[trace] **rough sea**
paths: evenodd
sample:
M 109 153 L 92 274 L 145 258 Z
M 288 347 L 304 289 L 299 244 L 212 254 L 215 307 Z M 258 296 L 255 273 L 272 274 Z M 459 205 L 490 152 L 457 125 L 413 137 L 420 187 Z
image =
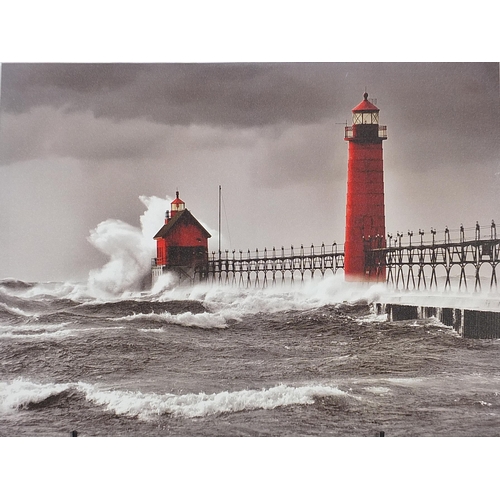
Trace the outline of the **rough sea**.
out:
M 376 315 L 371 306 L 381 286 L 368 287 L 345 283 L 340 275 L 287 288 L 275 287 L 263 289 L 203 285 L 149 292 L 123 294 L 113 298 L 95 298 L 82 283 L 30 283 L 9 279 L 0 281 L 0 436 L 69 436 L 75 430 L 78 436 L 214 436 L 319 436 L 323 437 L 404 436 L 500 436 L 500 340 L 466 339 L 434 319 L 388 322 L 385 315 Z
M 288 287 L 277 286 L 264 289 L 201 285 L 188 288 L 167 286 L 144 292 L 98 293 L 87 283 L 30 283 L 12 279 L 0 280 L 0 418 L 2 490 L 7 498 L 32 498 L 42 493 L 49 498 L 272 498 L 454 498 L 489 497 L 496 489 L 495 439 L 479 438 L 500 435 L 500 340 L 466 339 L 434 319 L 388 322 L 385 315 L 377 315 L 371 305 L 385 291 L 379 287 L 344 283 L 342 275 Z

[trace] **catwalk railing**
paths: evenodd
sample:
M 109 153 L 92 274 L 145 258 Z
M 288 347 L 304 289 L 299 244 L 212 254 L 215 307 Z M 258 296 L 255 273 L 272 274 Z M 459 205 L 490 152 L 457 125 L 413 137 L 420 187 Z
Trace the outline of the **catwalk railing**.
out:
M 319 247 L 312 245 L 306 248 L 302 245 L 297 249 L 292 246 L 288 250 L 283 247 L 277 250 L 274 246 L 271 251 L 266 248 L 261 252 L 257 249 L 253 252 L 234 251 L 213 252 L 208 265 L 208 279 L 214 283 L 230 284 L 248 287 L 252 286 L 263 287 L 280 283 L 303 281 L 308 278 L 312 278 L 316 275 L 323 277 L 327 274 L 334 274 L 344 266 L 344 251 L 334 242 L 330 247 L 323 244 Z
M 385 281 L 389 287 L 398 290 L 465 291 L 487 291 L 498 292 L 497 268 L 500 263 L 500 242 L 494 221 L 488 226 L 481 226 L 477 223 L 475 227 L 465 228 L 462 224 L 457 231 L 446 228 L 441 233 L 432 228 L 429 232 L 419 229 L 417 236 L 412 231 L 387 234 L 386 241 L 381 237 L 365 240 L 365 272 L 370 281 Z M 251 251 L 213 252 L 208 263 L 207 280 L 213 283 L 246 286 L 265 287 L 270 284 L 302 282 L 306 279 L 334 274 L 345 266 L 343 246 L 334 244 L 326 245 L 284 249 L 285 247 Z
M 490 226 L 479 226 L 478 222 L 474 228 L 465 228 L 461 225 L 459 231 L 450 231 L 447 227 L 442 234 L 432 228 L 428 235 L 421 229 L 415 239 L 412 230 L 404 234 L 398 231 L 396 235 L 388 234 L 386 247 L 379 249 L 381 238 L 366 241 L 366 272 L 374 279 L 382 275 L 385 266 L 387 284 L 397 290 L 436 290 L 449 291 L 453 290 L 464 291 L 484 291 L 487 285 L 490 291 L 498 291 L 497 272 L 500 253 L 500 239 L 498 239 L 495 222 L 493 220 Z

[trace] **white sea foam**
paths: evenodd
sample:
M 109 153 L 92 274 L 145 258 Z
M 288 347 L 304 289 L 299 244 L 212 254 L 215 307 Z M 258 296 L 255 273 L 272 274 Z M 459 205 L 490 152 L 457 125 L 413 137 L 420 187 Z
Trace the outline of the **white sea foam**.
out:
M 98 304 L 113 300 L 119 300 L 123 297 L 116 295 L 93 289 L 87 283 L 67 281 L 69 282 L 41 282 L 34 284 L 31 288 L 16 290 L 9 290 L 4 294 L 30 301 L 41 301 L 43 305 L 50 305 L 50 301 L 53 299 L 71 300 L 77 302 L 83 302 L 89 304 L 95 303 Z M 24 316 L 36 318 L 40 315 L 40 312 L 30 313 L 21 310 L 20 314 Z
M 228 286 L 216 286 L 208 284 L 199 284 L 189 288 L 185 287 L 180 287 L 164 290 L 157 296 L 157 300 L 165 301 L 172 300 L 194 300 L 201 301 L 208 311 L 219 314 L 226 320 L 240 320 L 249 315 L 260 313 L 267 314 L 291 310 L 311 310 L 322 306 L 336 304 L 344 302 L 371 301 L 377 296 L 382 285 L 367 286 L 359 283 L 346 283 L 341 275 L 335 275 L 319 280 L 312 280 L 299 285 L 271 287 L 263 289 L 255 288 L 243 288 Z
M 375 323 L 386 322 L 387 320 L 387 314 L 380 314 L 372 313 L 362 318 L 357 318 L 356 321 L 358 324 L 371 323 Z
M 42 340 L 50 338 L 62 338 L 69 337 L 77 335 L 78 332 L 74 330 L 66 330 L 62 329 L 54 332 L 46 332 L 31 334 L 19 334 L 10 332 L 4 333 L 0 333 L 0 339 L 3 338 L 21 339 L 36 340 Z
M 102 327 L 68 327 L 72 322 L 63 322 L 65 323 L 53 324 L 43 324 L 39 323 L 35 324 L 31 323 L 20 325 L 0 325 L 0 338 L 26 339 L 31 340 L 43 340 L 47 338 L 61 338 L 70 337 L 97 331 L 102 330 Z M 116 326 L 112 329 L 123 329 L 123 326 Z
M 272 287 L 263 289 L 253 288 L 243 288 L 228 286 L 216 286 L 209 284 L 199 284 L 192 287 L 179 287 L 164 289 L 151 297 L 158 301 L 191 300 L 202 302 L 207 312 L 199 314 L 185 313 L 174 315 L 168 313 L 154 314 L 137 314 L 117 319 L 134 320 L 146 317 L 172 323 L 188 326 L 196 326 L 204 328 L 225 328 L 230 321 L 240 321 L 249 315 L 260 314 L 271 314 L 284 311 L 296 310 L 301 311 L 314 309 L 322 306 L 341 303 L 348 301 L 367 301 L 377 294 L 380 285 L 366 286 L 355 283 L 345 283 L 342 276 L 333 276 L 320 280 L 306 282 L 302 285 L 278 287 Z M 383 321 L 378 316 L 377 321 Z
M 140 227 L 136 227 L 120 220 L 114 219 L 108 219 L 98 224 L 90 233 L 88 240 L 91 244 L 108 258 L 108 262 L 98 269 L 90 270 L 87 283 L 38 283 L 30 288 L 8 289 L 6 293 L 25 298 L 31 298 L 42 295 L 48 295 L 60 298 L 68 298 L 74 300 L 85 300 L 94 299 L 102 301 L 118 299 L 139 297 L 143 281 L 149 276 L 151 259 L 154 255 L 154 242 L 153 237 L 164 217 L 165 208 L 169 206 L 170 198 L 161 199 L 155 196 L 139 196 L 140 201 L 145 205 L 146 209 L 140 219 Z
M 63 323 L 56 325 L 35 325 L 31 324 L 19 325 L 4 325 L 0 326 L 0 339 L 14 339 L 21 340 L 25 339 L 32 340 L 42 340 L 50 338 L 61 338 L 75 335 L 77 333 L 70 329 L 62 328 L 69 323 Z
M 227 323 L 223 316 L 206 312 L 195 314 L 189 312 L 186 312 L 174 315 L 168 312 L 156 313 L 139 313 L 117 318 L 113 318 L 113 321 L 133 321 L 147 319 L 190 327 L 209 328 L 227 328 Z
M 141 196 L 140 200 L 148 208 L 140 218 L 141 228 L 136 227 L 122 221 L 114 219 L 109 219 L 100 223 L 91 233 L 88 239 L 91 244 L 108 257 L 108 261 L 102 268 L 93 270 L 89 272 L 88 286 L 89 292 L 97 298 L 105 298 L 110 295 L 115 296 L 131 290 L 140 290 L 142 280 L 150 273 L 150 265 L 154 250 L 154 242 L 153 237 L 158 228 L 158 221 L 162 219 L 168 201 L 154 196 L 150 197 Z
M 268 389 L 256 390 L 245 390 L 232 392 L 224 391 L 219 393 L 209 394 L 204 393 L 179 395 L 147 393 L 113 390 L 101 390 L 92 385 L 80 383 L 78 385 L 85 394 L 87 399 L 99 405 L 103 405 L 109 410 L 121 415 L 135 416 L 146 419 L 156 415 L 165 414 L 170 414 L 177 417 L 200 417 L 222 413 L 245 411 L 260 409 L 272 409 L 277 407 L 298 404 L 313 404 L 315 397 L 345 396 L 348 394 L 335 387 L 317 385 L 301 387 L 291 387 L 284 385 L 279 385 Z
M 391 391 L 389 388 L 380 386 L 374 386 L 370 387 L 366 387 L 365 390 L 374 394 L 383 395 L 385 395 L 391 392 Z
M 153 296 L 162 294 L 165 290 L 171 290 L 176 287 L 178 280 L 173 273 L 167 272 L 158 277 L 156 281 L 151 290 L 151 293 Z
M 24 325 L 20 327 L 0 327 L 0 339 L 4 338 L 8 338 L 22 340 L 34 340 L 59 339 L 77 336 L 82 333 L 86 333 L 92 331 L 96 331 L 96 328 L 62 328 L 63 324 L 58 325 L 48 325 L 35 328 L 29 327 L 29 325 Z
M 0 412 L 7 413 L 24 408 L 31 403 L 38 403 L 46 399 L 51 396 L 56 395 L 71 388 L 71 384 L 44 384 L 36 383 L 20 378 L 10 382 L 0 382 Z
M 170 313 L 150 314 L 148 318 L 159 322 L 204 328 L 224 328 L 233 321 L 240 321 L 251 315 L 258 314 L 270 314 L 286 311 L 306 311 L 329 305 L 362 302 L 370 303 L 377 301 L 385 286 L 378 284 L 373 285 L 345 282 L 343 276 L 339 274 L 316 280 L 307 281 L 301 284 L 263 288 L 248 288 L 226 285 L 215 285 L 204 283 L 189 287 L 181 286 L 171 287 L 172 281 L 166 274 L 163 283 L 150 292 L 122 292 L 114 294 L 85 285 L 79 284 L 40 284 L 22 291 L 24 298 L 28 298 L 28 294 L 35 296 L 43 292 L 59 298 L 69 298 L 82 301 L 88 304 L 98 304 L 126 299 L 148 300 L 161 302 L 175 300 L 191 300 L 201 302 L 207 311 L 198 315 L 188 312 L 175 315 Z M 378 315 L 373 313 L 364 317 L 355 319 L 360 323 L 386 322 L 386 314 Z M 429 321 L 434 322 L 443 328 L 447 328 L 436 320 L 431 318 L 426 320 L 413 322 L 415 327 L 424 327 Z M 135 320 L 147 316 L 137 314 L 118 319 Z M 11 308 L 11 312 L 25 316 L 30 315 L 16 308 Z
M 39 403 L 51 396 L 59 394 L 69 389 L 81 391 L 87 400 L 97 405 L 102 405 L 105 410 L 113 412 L 118 415 L 125 415 L 146 419 L 163 414 L 169 414 L 175 417 L 193 418 L 219 414 L 262 409 L 273 409 L 277 407 L 298 404 L 314 404 L 314 397 L 329 397 L 348 396 L 348 394 L 335 387 L 323 385 L 315 385 L 299 387 L 293 387 L 281 384 L 267 389 L 258 390 L 224 391 L 212 394 L 194 393 L 180 395 L 170 394 L 143 393 L 139 391 L 132 391 L 104 389 L 97 385 L 81 382 L 76 383 L 54 384 L 35 383 L 24 379 L 17 379 L 11 382 L 0 382 L 0 410 L 4 413 L 22 409 L 31 403 Z
M 0 325 L 0 334 L 9 332 L 13 333 L 32 332 L 52 332 L 57 331 L 66 326 L 70 324 L 70 322 L 63 322 L 65 323 L 53 324 L 30 323 L 19 325 Z
M 146 206 L 146 210 L 140 218 L 140 228 L 131 225 L 117 219 L 109 219 L 100 223 L 90 234 L 88 241 L 109 258 L 108 262 L 101 268 L 90 271 L 88 282 L 88 293 L 98 298 L 106 298 L 110 296 L 132 296 L 140 291 L 143 281 L 149 277 L 151 260 L 155 253 L 155 246 L 153 238 L 164 218 L 165 209 L 172 201 L 168 196 L 164 199 L 154 196 L 139 196 L 140 201 Z M 165 277 L 161 282 L 160 286 L 172 286 Z
M 5 310 L 11 313 L 19 316 L 30 317 L 34 315 L 33 313 L 29 313 L 20 309 L 16 307 L 8 306 L 8 305 L 4 303 L 0 303 L 0 307 Z

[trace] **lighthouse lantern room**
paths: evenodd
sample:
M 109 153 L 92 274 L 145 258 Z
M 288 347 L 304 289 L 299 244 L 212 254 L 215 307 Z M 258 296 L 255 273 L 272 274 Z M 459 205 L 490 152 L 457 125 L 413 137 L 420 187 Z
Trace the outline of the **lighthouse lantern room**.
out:
M 363 101 L 352 109 L 352 126 L 345 126 L 345 139 L 348 143 L 348 169 L 346 215 L 346 223 L 344 273 L 346 281 L 385 281 L 385 266 L 375 266 L 378 270 L 377 275 L 372 275 L 373 266 L 366 266 L 365 257 L 365 250 L 371 248 L 385 248 L 385 216 L 382 142 L 387 139 L 386 126 L 379 125 L 379 109 L 367 99 L 369 95 L 365 92 Z
M 178 276 L 180 281 L 188 280 L 192 282 L 205 278 L 208 271 L 208 240 L 211 236 L 196 218 L 185 207 L 185 203 L 178 197 L 180 192 L 176 191 L 176 198 L 172 201 L 170 210 L 166 211 L 164 224 L 154 237 L 157 245 L 157 255 L 152 264 L 152 280 L 153 284 L 157 281 L 158 277 L 167 272 L 173 272 Z

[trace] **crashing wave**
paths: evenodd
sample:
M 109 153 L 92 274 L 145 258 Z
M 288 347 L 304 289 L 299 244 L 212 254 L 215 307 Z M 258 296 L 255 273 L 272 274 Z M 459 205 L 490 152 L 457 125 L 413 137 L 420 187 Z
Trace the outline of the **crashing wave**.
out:
M 145 393 L 138 391 L 110 390 L 103 389 L 94 384 L 82 383 L 46 384 L 36 383 L 22 379 L 17 379 L 11 382 L 0 382 L 0 410 L 5 413 L 29 408 L 34 404 L 41 404 L 45 400 L 61 394 L 69 394 L 69 390 L 75 390 L 83 394 L 88 401 L 116 414 L 147 419 L 160 415 L 170 415 L 176 417 L 195 418 L 219 414 L 264 409 L 273 409 L 281 406 L 314 404 L 316 398 L 349 396 L 347 393 L 335 387 L 324 385 L 317 385 L 294 387 L 282 384 L 267 389 L 255 390 L 225 391 L 209 394 L 203 392 L 179 395 L 167 393 L 163 394 Z

